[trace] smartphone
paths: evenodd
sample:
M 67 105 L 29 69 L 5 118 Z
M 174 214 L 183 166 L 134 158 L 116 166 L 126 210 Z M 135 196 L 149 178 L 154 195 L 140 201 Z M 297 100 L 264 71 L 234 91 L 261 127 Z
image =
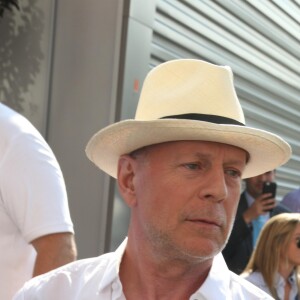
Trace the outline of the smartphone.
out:
M 276 182 L 264 182 L 263 186 L 263 190 L 262 192 L 263 194 L 267 193 L 271 193 L 272 195 L 266 199 L 275 198 L 276 196 L 276 192 L 277 186 Z M 265 210 L 270 212 L 273 210 L 271 209 L 269 210 Z
M 263 186 L 263 190 L 262 192 L 263 194 L 267 193 L 271 193 L 273 195 L 268 198 L 275 198 L 276 196 L 276 192 L 277 186 L 276 182 L 264 182 Z

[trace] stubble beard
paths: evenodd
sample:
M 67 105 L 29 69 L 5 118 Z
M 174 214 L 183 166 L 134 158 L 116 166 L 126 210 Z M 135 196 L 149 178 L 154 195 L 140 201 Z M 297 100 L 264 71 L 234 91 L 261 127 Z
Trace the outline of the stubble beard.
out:
M 157 261 L 162 262 L 171 261 L 186 265 L 194 265 L 213 258 L 217 254 L 222 250 L 220 249 L 216 250 L 209 254 L 205 253 L 192 253 L 196 252 L 175 242 L 170 233 L 158 229 L 151 225 L 147 224 L 145 229 L 146 229 L 148 241 L 151 244 L 152 252 Z

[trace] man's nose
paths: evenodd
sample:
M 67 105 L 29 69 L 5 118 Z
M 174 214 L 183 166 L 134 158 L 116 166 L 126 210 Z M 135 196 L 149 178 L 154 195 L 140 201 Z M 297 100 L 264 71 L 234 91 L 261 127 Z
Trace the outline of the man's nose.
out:
M 225 177 L 224 170 L 220 171 L 215 171 L 209 172 L 205 178 L 205 181 L 203 185 L 201 183 L 202 189 L 200 187 L 199 196 L 203 199 L 211 200 L 217 202 L 218 202 L 222 201 L 227 198 L 228 192 L 226 181 Z

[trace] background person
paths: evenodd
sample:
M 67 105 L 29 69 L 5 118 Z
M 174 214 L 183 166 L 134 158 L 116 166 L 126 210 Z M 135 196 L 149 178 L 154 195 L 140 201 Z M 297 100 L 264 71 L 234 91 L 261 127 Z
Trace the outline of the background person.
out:
M 295 190 L 294 190 L 285 195 L 281 202 L 281 203 L 287 207 L 293 212 L 300 212 L 300 188 Z
M 240 193 L 241 177 L 250 177 L 274 168 L 288 160 L 291 154 L 290 146 L 276 135 L 245 126 L 244 116 L 235 92 L 230 68 L 217 66 L 198 60 L 184 59 L 166 62 L 153 69 L 146 78 L 141 93 L 135 119 L 118 122 L 99 131 L 89 142 L 86 149 L 88 157 L 102 170 L 117 179 L 120 194 L 131 210 L 128 236 L 116 251 L 94 258 L 77 261 L 29 281 L 18 293 L 14 300 L 25 299 L 73 299 L 105 300 L 118 299 L 161 299 L 184 300 L 193 299 L 271 299 L 267 294 L 228 270 L 221 253 L 231 229 Z
M 30 122 L 21 115 L 0 103 L 0 254 L 0 300 L 11 300 L 14 293 L 31 277 L 41 274 L 72 261 L 76 258 L 76 250 L 73 233 L 73 225 L 70 218 L 66 191 L 62 173 L 53 153 L 43 138 Z
M 263 194 L 263 186 L 264 182 L 275 182 L 275 170 L 271 170 L 257 176 L 245 179 L 245 189 L 241 195 L 233 228 L 228 242 L 223 252 L 225 260 L 230 270 L 238 274 L 240 274 L 245 268 L 249 260 L 255 245 L 255 242 L 261 229 L 270 217 L 285 212 L 290 212 L 288 208 L 280 204 L 278 204 L 274 198 L 269 198 L 271 194 Z
M 300 293 L 300 213 L 284 213 L 271 218 L 265 225 L 259 237 L 257 246 L 253 253 L 249 262 L 245 270 L 242 275 L 246 279 L 271 295 L 277 300 L 298 300 Z

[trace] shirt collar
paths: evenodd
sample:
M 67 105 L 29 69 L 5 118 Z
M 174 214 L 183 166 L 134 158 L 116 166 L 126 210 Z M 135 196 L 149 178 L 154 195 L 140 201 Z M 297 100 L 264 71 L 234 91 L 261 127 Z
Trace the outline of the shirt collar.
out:
M 206 298 L 208 294 L 210 299 L 220 299 L 220 294 L 225 296 L 229 294 L 230 284 L 230 277 L 231 277 L 228 273 L 230 272 L 221 253 L 219 253 L 214 257 L 211 269 L 206 279 L 199 289 L 196 292 L 193 296 L 199 295 Z
M 275 284 L 278 296 L 281 298 L 285 297 L 284 296 L 285 279 L 278 273 L 276 273 L 275 280 Z M 291 284 L 291 288 L 290 295 L 296 299 L 297 293 L 298 295 L 298 290 L 295 271 L 293 271 L 290 275 L 288 279 L 289 283 Z
M 206 279 L 199 289 L 195 292 L 193 296 L 201 295 L 203 297 L 206 295 L 211 295 L 210 298 L 213 299 L 219 299 L 220 295 L 226 295 L 229 293 L 230 285 L 230 276 L 227 274 L 230 272 L 221 253 L 219 253 L 214 257 L 213 261 L 212 266 Z M 108 286 L 117 281 L 121 285 L 119 274 L 119 270 L 121 261 L 124 254 L 127 243 L 127 237 L 125 239 L 115 252 L 109 254 L 113 255 L 113 259 L 110 260 L 103 277 L 99 285 L 99 291 L 103 290 Z
M 127 243 L 127 236 L 115 252 L 108 254 L 113 256 L 113 258 L 109 260 L 108 265 L 106 269 L 102 279 L 99 285 L 99 291 L 103 290 L 104 289 L 115 281 L 117 281 L 120 285 L 121 283 L 119 277 L 119 270 L 122 258 L 124 254 Z
M 278 273 L 276 273 L 275 280 L 276 285 L 283 285 L 283 286 L 285 285 L 285 281 L 283 277 Z M 296 276 L 295 271 L 293 271 L 288 278 L 289 283 L 292 285 L 296 283 Z
M 252 197 L 245 189 L 245 195 L 247 202 L 248 206 L 250 207 L 253 203 L 255 201 L 254 197 Z

